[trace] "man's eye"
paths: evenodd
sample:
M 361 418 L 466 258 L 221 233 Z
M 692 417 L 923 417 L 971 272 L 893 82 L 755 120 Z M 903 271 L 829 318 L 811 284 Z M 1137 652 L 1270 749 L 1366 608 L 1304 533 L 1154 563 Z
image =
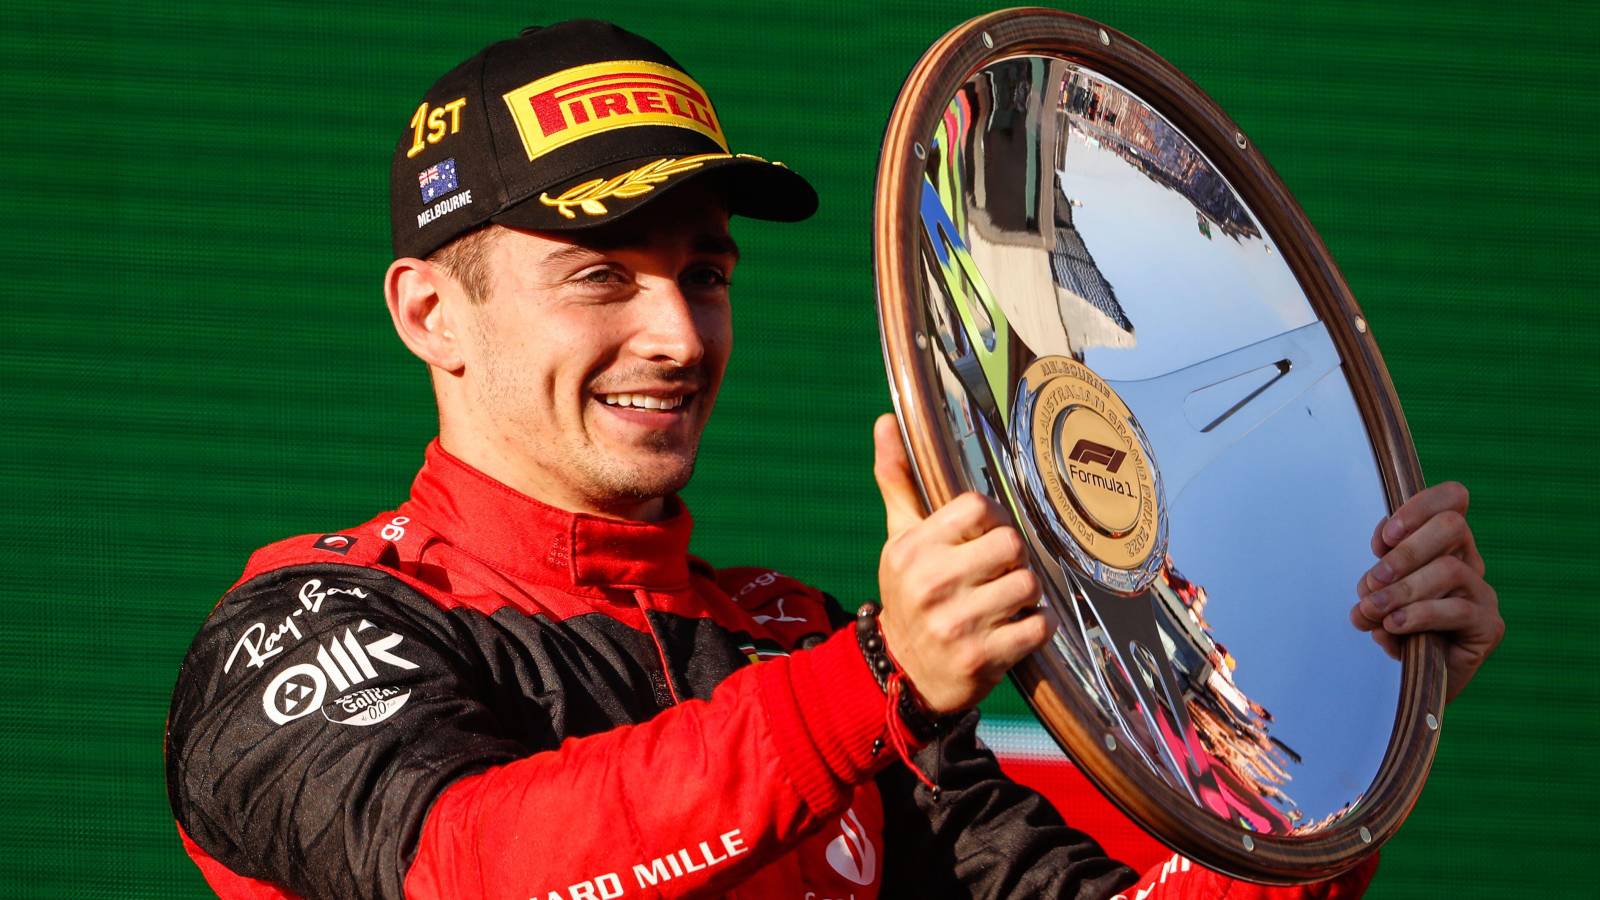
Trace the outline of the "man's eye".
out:
M 579 274 L 578 279 L 582 283 L 601 285 L 622 283 L 622 274 L 611 268 L 598 268 Z
M 703 288 L 722 287 L 730 286 L 731 282 L 727 275 L 719 268 L 711 266 L 692 269 L 685 273 L 682 279 L 685 284 Z

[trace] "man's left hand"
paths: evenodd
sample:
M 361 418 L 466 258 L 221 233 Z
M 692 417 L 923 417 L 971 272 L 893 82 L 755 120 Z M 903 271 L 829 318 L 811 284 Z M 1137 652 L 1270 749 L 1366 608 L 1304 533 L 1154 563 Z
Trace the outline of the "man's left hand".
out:
M 1436 631 L 1446 636 L 1447 701 L 1455 698 L 1502 639 L 1505 627 L 1498 610 L 1497 593 L 1485 582 L 1485 566 L 1467 522 L 1468 492 L 1460 483 L 1446 482 L 1418 492 L 1378 525 L 1372 538 L 1372 551 L 1380 560 L 1363 576 L 1357 586 L 1358 602 L 1350 614 L 1355 627 L 1370 632 L 1390 656 L 1398 658 L 1402 635 Z

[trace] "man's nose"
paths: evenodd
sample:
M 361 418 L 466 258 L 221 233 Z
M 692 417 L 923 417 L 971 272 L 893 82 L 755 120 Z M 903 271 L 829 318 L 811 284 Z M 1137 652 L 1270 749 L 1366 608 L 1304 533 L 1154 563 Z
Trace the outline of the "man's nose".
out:
M 661 279 L 632 300 L 639 317 L 634 345 L 636 352 L 643 358 L 687 367 L 697 365 L 706 354 L 705 337 L 695 306 L 675 280 Z

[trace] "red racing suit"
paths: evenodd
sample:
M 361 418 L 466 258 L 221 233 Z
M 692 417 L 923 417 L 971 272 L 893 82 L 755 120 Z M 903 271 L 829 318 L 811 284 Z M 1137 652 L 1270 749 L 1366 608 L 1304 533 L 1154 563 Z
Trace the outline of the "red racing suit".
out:
M 1037 794 L 1008 780 L 974 735 L 975 713 L 919 749 L 914 760 L 942 788 L 936 800 L 883 745 L 887 704 L 842 613 L 827 595 L 769 570 L 713 568 L 688 554 L 691 519 L 680 503 L 663 523 L 627 522 L 559 511 L 524 496 L 455 459 L 433 442 L 406 504 L 345 533 L 295 537 L 260 549 L 205 623 L 183 662 L 167 726 L 169 797 L 187 850 L 222 897 L 614 898 L 707 895 L 813 900 L 905 896 L 1062 897 L 1342 897 L 1359 895 L 1374 866 L 1312 888 L 1274 890 L 1229 881 L 1176 857 L 1144 877 L 1107 857 Z

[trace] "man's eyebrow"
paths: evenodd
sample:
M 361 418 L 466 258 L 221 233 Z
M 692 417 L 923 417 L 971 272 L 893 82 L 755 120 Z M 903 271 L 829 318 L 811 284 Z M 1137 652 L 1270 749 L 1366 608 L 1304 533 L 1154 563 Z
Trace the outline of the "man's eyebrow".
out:
M 610 250 L 626 249 L 631 242 L 623 240 L 616 241 L 592 240 L 586 244 L 568 244 L 549 252 L 544 259 L 549 263 L 561 263 L 586 260 Z M 737 262 L 740 256 L 740 251 L 732 236 L 725 232 L 703 232 L 692 239 L 691 248 L 695 254 L 732 256 Z
M 727 255 L 733 257 L 737 261 L 740 257 L 740 250 L 732 237 L 725 232 L 701 234 L 695 238 L 692 248 L 696 253 L 715 255 Z
M 548 253 L 545 258 L 546 263 L 560 263 L 578 261 L 592 258 L 600 252 L 593 248 L 578 244 L 568 244 Z

